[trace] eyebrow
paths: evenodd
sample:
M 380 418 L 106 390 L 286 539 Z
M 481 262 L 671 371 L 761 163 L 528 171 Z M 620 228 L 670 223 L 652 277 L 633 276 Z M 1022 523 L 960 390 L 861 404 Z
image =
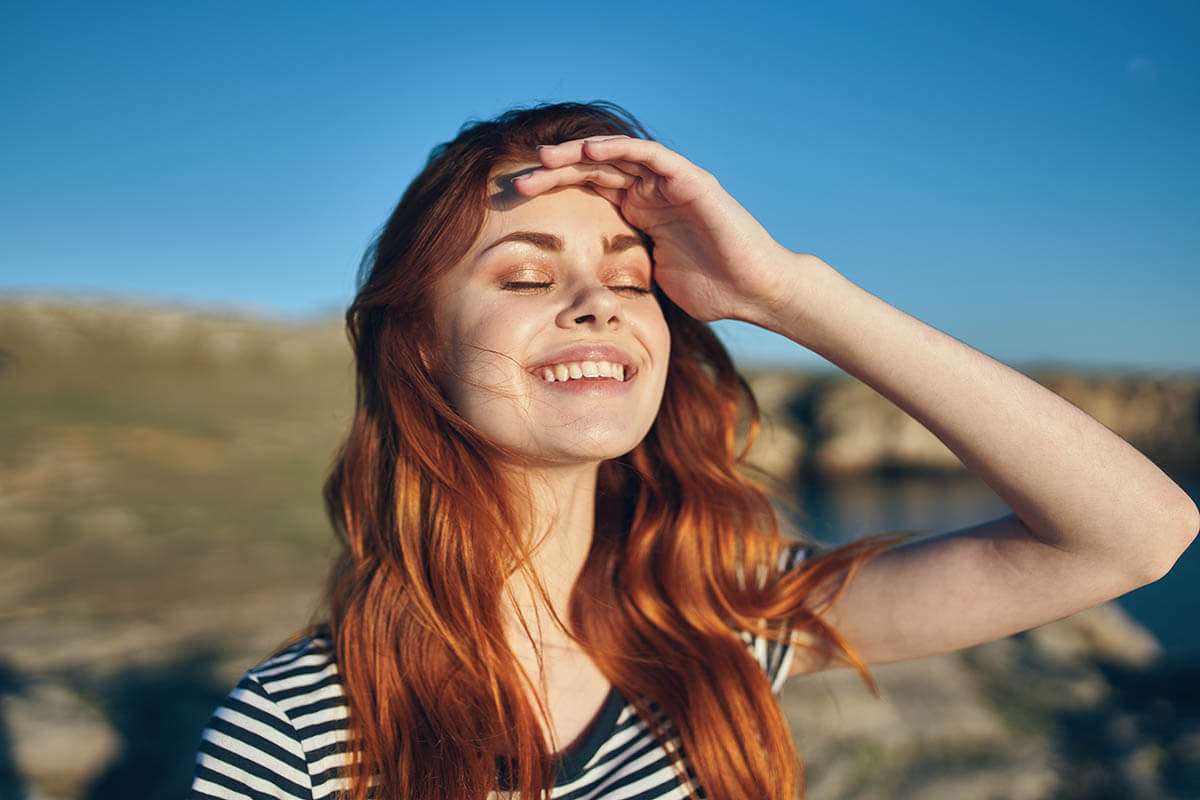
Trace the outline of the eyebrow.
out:
M 607 254 L 618 253 L 636 247 L 645 247 L 645 243 L 641 237 L 627 234 L 618 234 L 610 240 L 605 238 L 604 243 L 604 252 Z
M 521 242 L 529 244 L 539 249 L 551 252 L 561 252 L 564 248 L 563 240 L 558 235 L 531 231 L 516 231 L 505 235 L 486 247 L 482 252 L 486 252 L 495 247 L 508 242 Z M 611 238 L 602 237 L 604 254 L 614 254 L 636 247 L 646 246 L 641 237 L 627 234 L 618 234 Z

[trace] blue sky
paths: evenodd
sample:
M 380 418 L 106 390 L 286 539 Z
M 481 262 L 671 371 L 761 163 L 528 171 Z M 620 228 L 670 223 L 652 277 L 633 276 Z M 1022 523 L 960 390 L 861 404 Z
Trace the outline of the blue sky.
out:
M 789 248 L 816 253 L 886 300 L 1010 363 L 1200 370 L 1200 46 L 1200 5 L 1194 2 L 1056 3 L 574 3 L 561 5 L 267 2 L 65 3 L 5 1 L 0 21 L 0 292 L 94 293 L 302 317 L 335 312 L 349 301 L 359 254 L 434 144 L 451 137 L 463 121 L 538 101 L 609 99 L 631 108 L 654 134 L 709 170 Z M 742 359 L 811 364 L 816 358 L 775 337 L 731 326 L 722 331 Z

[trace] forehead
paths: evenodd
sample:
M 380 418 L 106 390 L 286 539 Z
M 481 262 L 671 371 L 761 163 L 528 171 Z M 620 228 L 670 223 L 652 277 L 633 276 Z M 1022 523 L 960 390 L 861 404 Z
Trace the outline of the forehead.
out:
M 490 243 L 507 234 L 517 230 L 550 233 L 566 238 L 582 237 L 591 234 L 597 237 L 621 233 L 639 235 L 638 231 L 627 223 L 614 205 L 590 189 L 579 186 L 570 186 L 558 189 L 530 198 L 518 195 L 512 188 L 511 178 L 537 168 L 537 165 L 507 166 L 489 180 L 489 195 L 482 227 L 474 249 L 486 248 Z

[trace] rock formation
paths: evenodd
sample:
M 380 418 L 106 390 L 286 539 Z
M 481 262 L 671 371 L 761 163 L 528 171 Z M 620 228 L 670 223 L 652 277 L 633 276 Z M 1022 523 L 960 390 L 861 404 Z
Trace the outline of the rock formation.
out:
M 957 458 L 926 429 L 864 384 L 842 374 L 789 373 L 779 371 L 750 373 L 748 380 L 760 404 L 763 420 L 762 432 L 750 459 L 766 471 L 788 482 L 803 479 L 828 479 L 867 474 L 951 473 L 965 470 Z M 1177 375 L 1115 375 L 1035 372 L 1032 376 L 1119 434 L 1164 467 L 1185 472 L 1200 469 L 1200 377 Z

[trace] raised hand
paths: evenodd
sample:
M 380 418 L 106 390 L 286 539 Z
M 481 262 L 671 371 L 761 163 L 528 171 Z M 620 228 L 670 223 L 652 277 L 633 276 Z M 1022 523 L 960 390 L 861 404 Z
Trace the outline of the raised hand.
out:
M 564 186 L 587 186 L 617 206 L 628 222 L 654 239 L 655 280 L 666 294 L 693 317 L 707 321 L 724 318 L 738 319 L 761 324 L 770 316 L 770 310 L 791 299 L 799 276 L 790 268 L 794 255 L 780 246 L 754 218 L 724 190 L 712 175 L 657 142 L 622 136 L 608 136 L 569 141 L 539 149 L 542 167 L 514 179 L 513 186 L 519 194 L 530 197 Z
M 795 254 L 781 247 L 708 173 L 657 143 L 623 137 L 601 137 L 564 143 L 540 150 L 541 167 L 513 181 L 516 192 L 529 197 L 563 186 L 587 186 L 618 206 L 627 221 L 654 238 L 656 282 L 678 305 L 698 319 L 736 318 L 759 324 L 793 339 L 874 388 L 927 427 L 1012 508 L 1015 515 L 978 527 L 915 542 L 877 557 L 860 570 L 824 616 L 868 664 L 936 654 L 983 642 L 1059 618 L 1132 589 L 1162 575 L 1194 537 L 1199 524 L 1195 504 L 1155 466 L 1102 425 L 1031 380 L 869 294 L 814 257 Z M 825 665 L 798 657 L 793 670 L 817 669 Z

